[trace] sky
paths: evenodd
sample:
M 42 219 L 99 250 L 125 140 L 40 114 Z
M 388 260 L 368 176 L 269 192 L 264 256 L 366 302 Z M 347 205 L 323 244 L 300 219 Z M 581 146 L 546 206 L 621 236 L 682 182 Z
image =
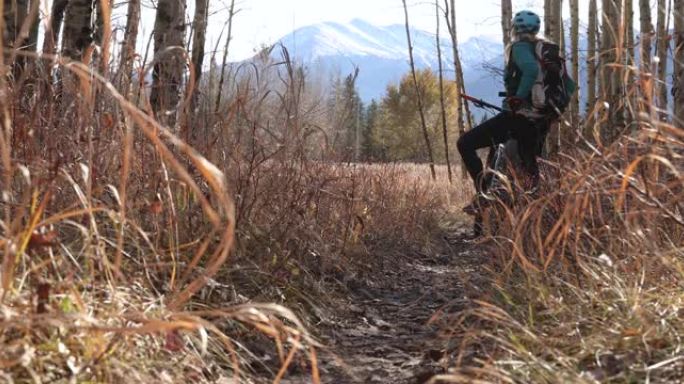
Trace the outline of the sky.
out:
M 235 17 L 231 59 L 241 59 L 251 56 L 254 49 L 263 44 L 270 44 L 289 33 L 301 27 L 326 21 L 332 21 L 345 23 L 357 18 L 379 25 L 404 24 L 404 14 L 401 0 L 238 0 L 236 7 L 242 10 Z M 479 35 L 500 35 L 500 0 L 456 0 L 457 22 L 460 40 Z M 410 22 L 415 27 L 433 32 L 436 24 L 434 2 L 427 0 L 407 0 Z M 540 12 L 543 8 L 543 0 L 514 0 L 514 7 L 522 7 Z M 228 12 L 223 12 L 223 16 L 216 14 L 210 22 L 210 34 L 217 37 Z M 225 6 L 215 5 L 217 11 Z M 230 0 L 220 0 L 228 4 Z
M 237 13 L 234 18 L 233 35 L 229 57 L 231 61 L 243 60 L 252 56 L 260 47 L 270 45 L 297 29 L 306 26 L 327 21 L 346 23 L 358 18 L 381 26 L 404 23 L 404 14 L 401 0 L 235 0 Z M 501 37 L 500 10 L 500 0 L 456 0 L 457 26 L 460 41 L 476 36 Z M 434 32 L 436 23 L 434 0 L 407 0 L 410 22 L 413 27 Z M 229 0 L 210 0 L 210 14 L 207 35 L 207 52 L 213 51 L 217 40 L 228 19 Z M 541 14 L 543 10 L 543 0 L 512 0 L 514 13 L 525 8 Z M 143 10 L 142 32 L 148 36 L 153 27 L 155 12 L 151 4 L 147 3 Z M 580 0 L 580 12 L 584 17 L 587 13 L 589 0 Z M 191 20 L 194 10 L 194 0 L 188 0 L 188 16 Z M 139 50 L 144 50 L 147 43 L 146 38 L 139 42 Z M 567 8 L 563 15 L 569 15 Z M 144 0 L 144 4 L 154 0 Z

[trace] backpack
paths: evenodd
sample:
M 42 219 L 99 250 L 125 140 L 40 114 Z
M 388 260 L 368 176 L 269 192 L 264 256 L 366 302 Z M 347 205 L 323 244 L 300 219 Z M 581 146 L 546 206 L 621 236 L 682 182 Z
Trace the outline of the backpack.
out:
M 545 114 L 550 114 L 561 115 L 569 105 L 576 86 L 575 82 L 568 74 L 564 57 L 561 54 L 560 46 L 550 41 L 542 40 L 538 40 L 535 44 L 534 48 L 536 57 L 539 62 L 540 70 L 536 81 L 532 89 L 532 105 L 541 112 Z

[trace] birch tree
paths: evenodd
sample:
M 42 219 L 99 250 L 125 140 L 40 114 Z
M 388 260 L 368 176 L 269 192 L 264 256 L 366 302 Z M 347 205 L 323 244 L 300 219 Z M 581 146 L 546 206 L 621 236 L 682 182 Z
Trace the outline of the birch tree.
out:
M 684 128 L 684 0 L 674 0 L 673 16 L 674 18 L 675 45 L 674 58 L 674 85 L 673 89 L 674 105 L 674 112 L 677 119 L 676 123 L 679 127 Z
M 598 30 L 597 7 L 597 0 L 590 0 L 588 20 L 588 30 L 587 34 L 588 38 L 587 67 L 587 114 L 593 114 L 596 102 L 597 76 L 597 64 L 598 60 L 597 51 Z
M 421 126 L 429 159 L 431 175 L 433 180 L 436 180 L 436 175 L 432 147 L 430 142 L 421 93 L 416 73 L 413 55 L 413 49 L 409 25 L 408 8 L 407 10 L 406 0 L 402 0 L 405 18 L 405 25 L 409 55 L 410 67 L 414 85 L 416 92 L 417 106 L 419 111 Z
M 4 26 L 3 41 L 3 46 L 9 49 L 12 49 L 17 38 L 22 24 L 28 12 L 28 2 L 25 0 L 12 0 L 14 1 L 3 0 L 4 4 L 3 11 L 3 22 Z
M 135 45 L 138 35 L 141 13 L 141 5 L 140 0 L 129 0 L 128 5 L 124 37 L 121 50 L 119 72 L 121 79 L 122 94 L 126 96 L 130 89 L 130 81 L 132 73 L 132 69 L 133 59 L 135 55 Z
M 622 0 L 603 0 L 602 5 L 603 14 L 602 23 L 602 32 L 601 93 L 602 99 L 608 102 L 609 108 L 607 122 L 603 125 L 602 136 L 605 140 L 611 141 L 616 138 L 623 122 L 621 118 L 622 113 L 621 98 L 622 94 L 621 89 L 621 79 L 619 66 L 622 62 L 620 55 L 622 49 L 620 28 L 621 22 L 621 4 Z
M 657 20 L 656 47 L 656 55 L 659 59 L 657 71 L 657 92 L 659 101 L 658 106 L 666 111 L 668 104 L 668 95 L 666 83 L 667 62 L 668 56 L 667 50 L 668 48 L 668 24 L 667 0 L 658 0 Z
M 30 51 L 35 52 L 36 48 L 39 4 L 39 0 L 4 0 L 3 15 L 3 47 L 6 48 L 5 53 L 6 60 L 13 57 L 14 61 L 10 63 L 13 67 L 15 77 L 19 77 L 22 73 L 29 60 L 21 55 L 16 56 L 12 50 Z
M 645 80 L 652 80 L 651 60 L 653 27 L 652 26 L 650 0 L 639 0 L 640 18 L 640 52 L 641 82 L 642 86 L 641 93 L 641 108 L 650 114 L 653 99 L 652 88 L 646 88 L 642 85 L 646 84 Z
M 621 44 L 621 48 L 624 48 L 624 55 L 621 59 L 625 69 L 622 71 L 620 83 L 627 83 L 622 87 L 624 90 L 624 96 L 622 101 L 625 105 L 623 112 L 626 121 L 630 122 L 634 120 L 634 106 L 637 101 L 638 94 L 626 88 L 632 88 L 628 85 L 635 83 L 634 73 L 628 68 L 635 65 L 636 61 L 636 53 L 634 35 L 634 19 L 633 0 L 623 0 L 622 9 L 621 37 L 619 39 Z
M 62 55 L 75 60 L 80 60 L 84 51 L 93 41 L 93 0 L 69 0 L 65 10 L 62 43 Z M 58 33 L 57 29 L 54 33 Z
M 43 52 L 49 54 L 54 54 L 56 50 L 58 36 L 61 28 L 64 15 L 68 2 L 68 0 L 53 0 L 51 7 L 50 18 L 44 33 L 43 46 Z
M 444 81 L 442 57 L 442 53 L 440 31 L 440 9 L 438 0 L 435 0 L 436 28 L 436 46 L 438 57 L 438 70 L 440 105 L 440 114 L 442 126 L 443 139 L 445 150 L 445 157 L 447 165 L 448 177 L 450 184 L 452 181 L 452 172 L 450 160 L 447 118 L 445 102 Z
M 466 121 L 469 129 L 472 125 L 472 119 L 468 104 L 462 101 L 462 95 L 466 93 L 463 73 L 458 45 L 458 36 L 457 32 L 455 0 L 444 0 L 445 10 L 445 17 L 452 45 L 452 51 L 453 63 L 455 74 L 454 73 L 455 90 L 456 94 L 454 100 L 459 137 L 463 135 L 466 131 Z M 462 163 L 462 176 L 464 179 L 468 177 L 465 166 Z
M 545 13 L 544 17 L 545 29 L 544 35 L 550 40 L 559 44 L 562 50 L 564 46 L 561 20 L 562 18 L 562 0 L 545 0 Z M 560 148 L 560 142 L 562 135 L 561 129 L 562 125 L 554 122 L 555 126 L 551 128 L 549 135 L 549 139 L 547 143 L 547 153 L 557 153 Z
M 29 17 L 31 21 L 27 43 L 27 50 L 31 52 L 38 52 L 38 38 L 40 19 L 40 0 L 31 0 L 29 4 Z
M 573 79 L 579 79 L 579 27 L 579 0 L 570 0 L 571 26 L 571 51 L 572 73 Z M 571 115 L 573 124 L 579 124 L 579 92 L 576 92 L 571 102 Z
M 511 42 L 512 24 L 512 5 L 511 0 L 501 0 L 501 21 L 504 47 L 508 47 Z
M 626 49 L 627 54 L 624 59 L 625 64 L 630 65 L 634 65 L 636 61 L 635 58 L 635 51 L 634 28 L 634 21 L 633 0 L 624 0 L 623 17 L 624 38 L 624 42 Z
M 154 42 L 155 62 L 153 72 L 153 81 L 150 99 L 153 109 L 159 114 L 169 114 L 169 123 L 174 124 L 173 112 L 179 101 L 179 94 L 183 78 L 185 60 L 181 51 L 184 47 L 185 33 L 185 13 L 186 5 L 185 0 L 161 0 L 158 2 L 154 28 Z
M 641 66 L 643 71 L 650 72 L 652 45 L 652 39 L 653 31 L 650 0 L 639 0 L 640 18 L 640 58 Z
M 208 20 L 208 16 L 209 4 L 208 0 L 195 0 L 195 12 L 193 24 L 193 28 L 194 32 L 192 50 L 192 67 L 194 74 L 194 79 L 195 83 L 192 93 L 192 100 L 193 108 L 196 104 L 199 91 L 200 80 L 202 75 L 202 69 L 204 57 L 204 53 L 206 38 L 206 32 Z
M 562 34 L 561 30 L 562 24 L 561 25 L 562 13 L 562 0 L 545 0 L 544 7 L 545 11 L 544 18 L 544 24 L 545 26 L 544 33 L 547 38 L 559 44 L 562 44 L 561 38 Z

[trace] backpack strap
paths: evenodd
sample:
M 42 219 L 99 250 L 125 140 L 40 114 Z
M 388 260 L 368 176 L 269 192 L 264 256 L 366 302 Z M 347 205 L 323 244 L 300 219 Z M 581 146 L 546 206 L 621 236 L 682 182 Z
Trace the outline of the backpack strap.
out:
M 542 70 L 546 67 L 546 65 L 542 59 L 542 53 L 543 47 L 545 42 L 542 40 L 538 40 L 535 42 L 534 49 L 534 53 L 537 60 Z

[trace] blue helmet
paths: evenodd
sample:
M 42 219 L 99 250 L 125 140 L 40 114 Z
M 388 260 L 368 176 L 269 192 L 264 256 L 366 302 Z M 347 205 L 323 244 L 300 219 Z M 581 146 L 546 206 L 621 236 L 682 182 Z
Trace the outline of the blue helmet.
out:
M 541 23 L 540 17 L 536 13 L 529 11 L 525 10 L 517 13 L 516 14 L 513 19 L 513 28 L 516 33 L 530 33 L 535 34 L 540 31 Z

